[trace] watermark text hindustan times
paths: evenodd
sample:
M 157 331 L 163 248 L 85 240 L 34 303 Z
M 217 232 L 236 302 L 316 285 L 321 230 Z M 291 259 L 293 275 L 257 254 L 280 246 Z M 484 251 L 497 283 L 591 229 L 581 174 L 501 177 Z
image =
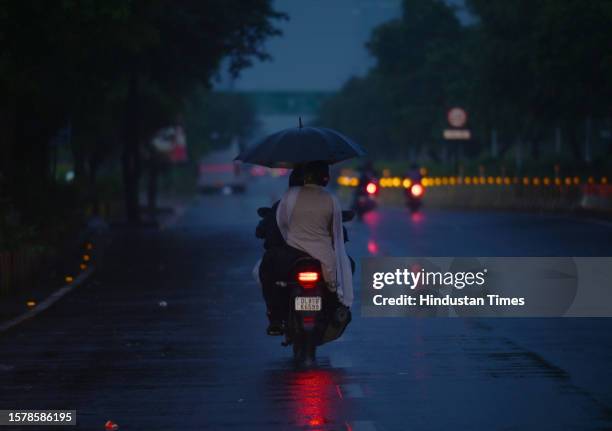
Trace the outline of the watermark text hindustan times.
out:
M 612 292 L 607 282 L 612 276 L 612 257 L 583 258 L 578 257 L 397 257 L 393 258 L 371 258 L 362 260 L 361 314 L 365 317 L 400 317 L 404 316 L 445 317 L 587 317 L 612 317 Z

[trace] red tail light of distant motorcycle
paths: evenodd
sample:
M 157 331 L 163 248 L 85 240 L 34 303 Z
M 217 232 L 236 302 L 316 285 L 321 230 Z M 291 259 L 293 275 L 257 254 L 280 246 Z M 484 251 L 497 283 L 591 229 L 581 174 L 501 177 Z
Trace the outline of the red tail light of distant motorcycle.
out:
M 420 184 L 416 183 L 418 184 L 413 184 L 410 189 L 410 192 L 413 197 L 419 198 L 423 196 L 424 192 L 424 187 Z
M 377 193 L 378 187 L 374 182 L 369 182 L 366 187 L 366 190 L 368 194 L 373 195 Z

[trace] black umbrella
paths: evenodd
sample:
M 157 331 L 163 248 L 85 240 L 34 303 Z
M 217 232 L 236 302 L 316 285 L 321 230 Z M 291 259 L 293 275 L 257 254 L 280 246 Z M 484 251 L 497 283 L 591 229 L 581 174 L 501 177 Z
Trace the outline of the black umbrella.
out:
M 365 151 L 357 144 L 349 138 L 334 130 L 326 128 L 310 127 L 303 127 L 300 118 L 298 127 L 286 129 L 268 136 L 260 141 L 255 145 L 245 150 L 234 159 L 243 162 L 275 168 L 291 168 L 298 164 L 313 161 L 325 161 L 330 164 L 365 155 Z

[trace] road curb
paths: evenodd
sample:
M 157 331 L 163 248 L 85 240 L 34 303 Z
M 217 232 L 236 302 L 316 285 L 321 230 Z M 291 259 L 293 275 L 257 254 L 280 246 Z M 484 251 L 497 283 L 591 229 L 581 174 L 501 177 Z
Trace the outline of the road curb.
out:
M 56 290 L 33 308 L 15 317 L 0 323 L 0 334 L 1 334 L 18 325 L 28 320 L 33 318 L 50 307 L 66 295 L 85 282 L 92 275 L 95 270 L 95 266 L 90 265 L 87 269 L 79 274 L 72 282 L 65 285 Z M 188 209 L 193 204 L 193 200 L 175 208 L 175 214 L 163 223 L 160 223 L 160 231 L 172 227 L 180 220 Z
M 0 333 L 5 332 L 14 327 L 38 315 L 50 307 L 56 302 L 67 294 L 86 281 L 95 270 L 95 266 L 90 266 L 89 268 L 77 276 L 74 281 L 58 289 L 50 295 L 44 300 L 33 308 L 7 321 L 0 323 Z

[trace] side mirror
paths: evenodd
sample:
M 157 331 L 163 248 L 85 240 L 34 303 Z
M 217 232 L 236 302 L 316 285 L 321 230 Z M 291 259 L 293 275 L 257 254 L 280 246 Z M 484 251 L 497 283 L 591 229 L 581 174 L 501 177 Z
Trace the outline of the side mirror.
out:
M 351 210 L 345 210 L 343 211 L 342 212 L 342 221 L 345 222 L 351 221 L 354 217 L 355 216 L 355 212 Z
M 257 214 L 262 218 L 264 218 L 272 214 L 272 209 L 268 207 L 261 207 L 257 209 Z

